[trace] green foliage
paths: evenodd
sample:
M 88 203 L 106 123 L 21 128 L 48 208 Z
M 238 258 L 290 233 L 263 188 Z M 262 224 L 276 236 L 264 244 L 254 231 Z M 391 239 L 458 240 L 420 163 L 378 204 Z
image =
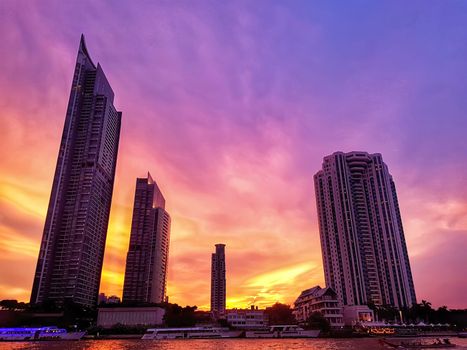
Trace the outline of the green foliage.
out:
M 367 305 L 372 309 L 377 316 L 379 320 L 384 320 L 389 322 L 398 321 L 400 320 L 400 317 L 399 310 L 391 305 L 375 306 L 374 304 L 370 305 L 371 304 Z
M 2 309 L 13 310 L 23 310 L 28 308 L 28 304 L 23 302 L 18 302 L 17 300 L 11 299 L 8 299 L 0 301 L 0 307 L 4 308 Z
M 144 334 L 148 326 L 143 325 L 137 326 L 129 326 L 121 324 L 117 324 L 113 326 L 110 329 L 105 331 L 104 333 L 113 334 Z
M 194 326 L 196 322 L 195 311 L 198 308 L 195 306 L 192 307 L 188 306 L 182 307 L 176 304 L 166 304 L 165 308 L 164 323 L 169 327 L 190 327 Z
M 197 310 L 199 311 L 195 311 L 195 316 L 196 324 L 212 324 L 212 316 L 211 312 L 207 311 L 201 311 Z
M 324 332 L 328 332 L 330 329 L 330 324 L 328 320 L 319 312 L 313 312 L 307 319 L 305 328 L 310 329 L 318 329 Z
M 121 324 L 116 324 L 110 328 L 96 327 L 98 326 L 92 327 L 87 329 L 87 333 L 91 335 L 100 336 L 111 335 L 144 334 L 145 332 L 151 326 L 145 325 L 128 326 Z
M 38 304 L 34 304 L 30 305 L 29 310 L 29 311 L 34 312 L 42 313 L 46 313 L 61 312 L 62 308 L 56 304 L 54 300 L 46 300 L 43 302 Z
M 231 326 L 227 320 L 225 319 L 221 319 L 217 320 L 217 322 L 220 327 L 226 328 L 230 328 Z
M 422 321 L 427 324 L 446 324 L 455 325 L 458 329 L 462 329 L 467 326 L 467 310 L 451 310 L 446 306 L 442 306 L 437 309 L 433 309 L 431 302 L 423 300 L 419 303 L 415 304 L 409 308 L 403 308 L 401 309 L 403 317 L 404 323 L 412 323 L 416 324 Z M 399 310 L 391 306 L 386 305 L 384 306 L 377 306 L 372 303 L 368 303 L 368 305 L 375 313 L 379 320 L 383 320 L 391 322 L 395 320 L 399 323 L 400 319 Z
M 295 324 L 296 322 L 295 318 L 293 315 L 290 305 L 283 304 L 278 302 L 276 302 L 273 306 L 266 308 L 265 312 L 268 316 L 270 325 L 274 325 Z
M 21 310 L 16 313 L 15 319 L 11 324 L 25 326 L 35 326 L 52 325 L 72 329 L 86 329 L 93 324 L 97 317 L 97 310 L 94 308 L 87 308 L 75 303 L 71 300 L 65 300 L 62 304 L 58 305 L 53 301 L 45 301 L 44 303 L 31 305 L 23 303 L 19 303 L 15 300 L 1 300 L 0 306 L 12 310 Z
M 99 304 L 99 308 L 116 308 L 137 307 L 160 307 L 164 308 L 166 304 L 164 303 L 160 303 L 140 302 L 130 302 L 110 303 L 103 302 Z

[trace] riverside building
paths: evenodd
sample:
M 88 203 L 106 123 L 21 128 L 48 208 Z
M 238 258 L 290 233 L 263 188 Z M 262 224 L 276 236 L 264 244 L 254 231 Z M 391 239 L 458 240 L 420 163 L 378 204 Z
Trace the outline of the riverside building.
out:
M 169 214 L 165 211 L 165 200 L 159 188 L 149 173 L 147 178 L 137 178 L 132 221 L 129 248 L 127 255 L 123 294 L 123 303 L 161 303 L 165 301 L 170 232 L 170 226 L 171 222 Z
M 216 252 L 212 254 L 211 281 L 211 314 L 215 319 L 220 318 L 225 318 L 226 304 L 226 277 L 225 254 L 225 244 L 215 244 Z
M 264 328 L 268 326 L 268 316 L 265 312 L 265 310 L 261 310 L 256 307 L 252 306 L 248 309 L 231 309 L 226 311 L 226 318 L 229 325 L 235 328 L 249 330 L 260 329 Z
M 383 161 L 381 154 L 369 154 L 365 152 L 337 152 L 324 158 L 322 169 L 314 177 L 321 244 L 326 285 L 336 291 L 340 301 L 344 306 L 365 305 L 371 302 L 377 305 L 391 305 L 398 308 L 409 307 L 416 303 L 415 292 L 396 191 L 395 184 L 387 166 Z
M 95 65 L 91 59 L 82 36 L 79 47 L 56 167 L 34 279 L 30 303 L 35 304 L 50 300 L 60 304 L 66 299 L 85 306 L 92 306 L 97 303 L 108 223 L 112 197 L 122 114 L 116 110 L 113 104 L 114 93 L 100 65 Z
M 337 293 L 329 287 L 323 288 L 316 286 L 315 287 L 302 291 L 298 298 L 295 300 L 293 313 L 298 323 L 301 324 L 306 323 L 312 313 L 317 312 L 321 314 L 329 323 L 331 327 L 336 328 L 344 326 L 343 309 L 338 299 Z

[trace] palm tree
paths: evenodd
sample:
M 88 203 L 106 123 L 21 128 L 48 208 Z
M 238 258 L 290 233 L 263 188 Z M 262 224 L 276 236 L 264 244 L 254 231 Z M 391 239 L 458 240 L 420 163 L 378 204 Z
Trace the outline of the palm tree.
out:
M 425 301 L 427 300 L 422 300 L 420 304 L 419 305 L 420 313 L 422 314 L 419 316 L 422 316 L 426 324 L 427 323 L 429 322 L 429 315 L 432 314 L 433 310 L 431 306 L 432 306 L 431 302 Z

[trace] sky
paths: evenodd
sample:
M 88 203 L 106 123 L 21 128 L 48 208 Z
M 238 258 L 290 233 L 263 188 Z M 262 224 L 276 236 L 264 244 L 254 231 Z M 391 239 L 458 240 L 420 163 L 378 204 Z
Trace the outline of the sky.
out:
M 303 290 L 324 282 L 313 181 L 313 175 L 320 169 L 323 157 L 337 151 L 363 151 L 382 154 L 396 183 L 417 297 L 431 301 L 435 307 L 467 308 L 467 97 L 467 2 L 459 0 L 387 1 L 96 1 L 2 0 L 0 6 L 0 300 L 12 298 L 28 302 L 48 203 L 80 36 L 83 32 L 91 58 L 102 66 L 115 93 L 115 107 L 123 112 L 121 138 L 100 291 L 121 296 L 136 178 L 151 173 L 166 197 L 166 207 L 172 218 L 168 281 L 169 301 L 208 310 L 210 294 L 210 259 L 216 243 L 226 243 L 227 307 L 269 306 L 277 301 L 291 304 Z

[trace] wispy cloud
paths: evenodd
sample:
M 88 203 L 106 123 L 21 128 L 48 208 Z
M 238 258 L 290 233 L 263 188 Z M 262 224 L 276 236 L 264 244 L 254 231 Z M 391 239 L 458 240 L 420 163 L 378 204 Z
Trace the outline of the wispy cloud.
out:
M 208 308 L 210 255 L 216 242 L 227 243 L 228 300 L 229 306 L 264 305 L 277 301 L 292 302 L 301 290 L 323 281 L 312 175 L 320 168 L 322 157 L 335 151 L 363 150 L 382 153 L 396 181 L 418 296 L 453 307 L 466 307 L 467 284 L 461 278 L 465 264 L 467 189 L 466 87 L 466 4 L 429 1 L 422 5 L 397 1 L 363 6 L 356 2 L 343 9 L 331 3 L 234 2 L 230 3 L 184 2 L 144 3 L 92 1 L 70 2 L 7 0 L 0 3 L 0 30 L 3 42 L 0 48 L 0 187 L 0 266 L 0 297 L 27 299 L 36 262 L 34 256 L 40 242 L 56 160 L 79 36 L 84 31 L 93 60 L 101 62 L 117 96 L 115 103 L 123 112 L 122 133 L 101 289 L 109 294 L 120 294 L 129 235 L 135 178 L 151 171 L 165 194 L 172 222 L 168 289 L 171 301 Z M 15 275 L 2 272 L 21 261 L 25 269 Z M 442 288 L 432 286 L 435 279 Z

